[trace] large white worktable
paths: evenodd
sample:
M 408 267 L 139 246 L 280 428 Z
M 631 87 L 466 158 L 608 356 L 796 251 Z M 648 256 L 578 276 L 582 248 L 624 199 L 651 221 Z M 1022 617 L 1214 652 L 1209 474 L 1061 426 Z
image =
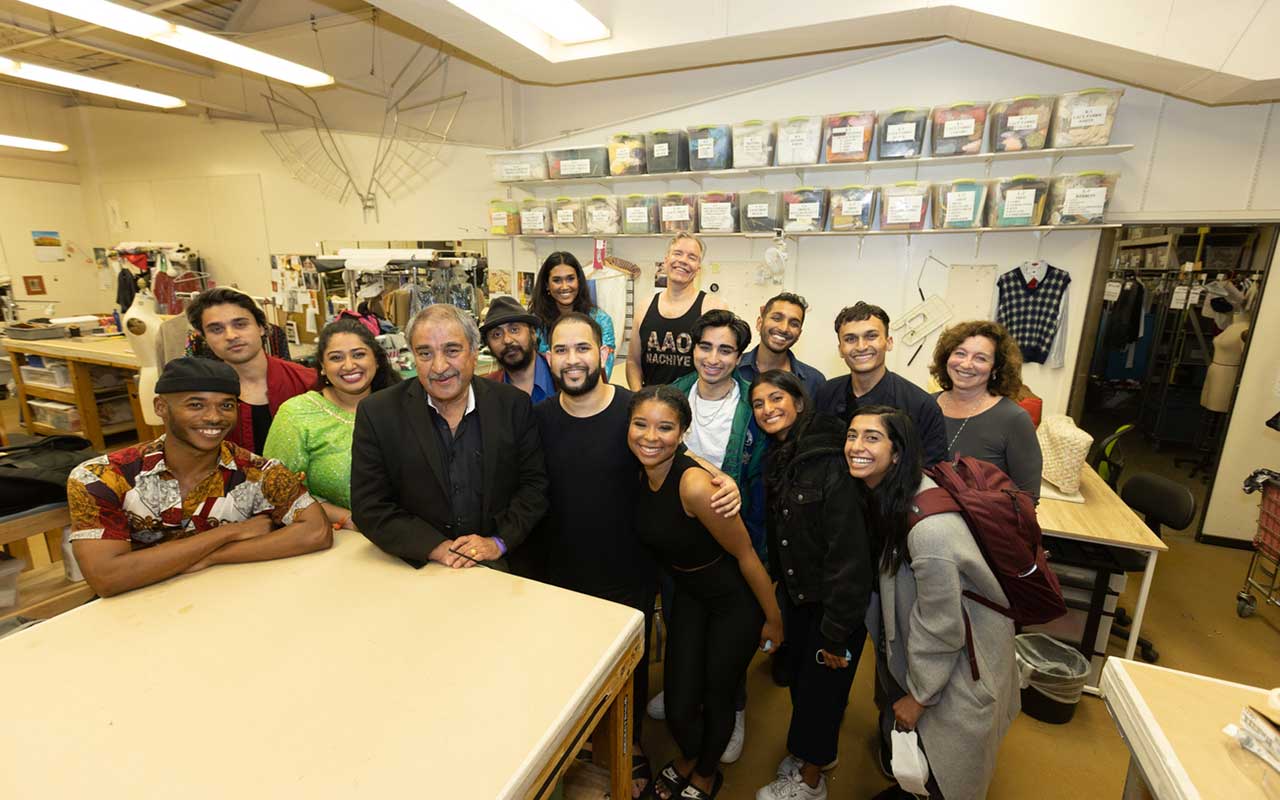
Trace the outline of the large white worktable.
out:
M 643 617 L 632 609 L 486 569 L 451 570 L 434 565 L 418 571 L 383 553 L 357 533 L 341 532 L 330 551 L 273 562 L 219 567 L 92 603 L 0 641 L 0 673 L 6 684 L 55 688 L 5 696 L 0 717 L 0 798 L 210 798 L 495 798 L 543 796 L 597 722 L 615 736 L 605 749 L 625 754 L 613 786 L 630 787 L 630 677 L 642 653 Z

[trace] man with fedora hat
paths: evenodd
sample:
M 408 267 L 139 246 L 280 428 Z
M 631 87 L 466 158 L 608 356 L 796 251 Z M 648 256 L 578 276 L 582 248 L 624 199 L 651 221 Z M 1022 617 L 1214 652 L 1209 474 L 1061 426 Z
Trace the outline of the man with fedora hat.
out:
M 524 308 L 511 296 L 499 296 L 492 299 L 480 333 L 500 366 L 484 377 L 513 385 L 528 394 L 534 405 L 556 393 L 554 379 L 548 364 L 538 352 L 536 333 L 540 320 Z
M 167 363 L 156 384 L 155 410 L 164 422 L 165 433 L 160 438 L 86 461 L 70 473 L 67 486 L 74 554 L 89 585 L 101 596 L 113 595 L 217 564 L 267 560 L 326 549 L 332 544 L 332 531 L 320 506 L 307 492 L 300 477 L 277 461 L 264 458 L 225 440 L 237 423 L 240 382 L 237 372 L 224 362 L 186 356 Z

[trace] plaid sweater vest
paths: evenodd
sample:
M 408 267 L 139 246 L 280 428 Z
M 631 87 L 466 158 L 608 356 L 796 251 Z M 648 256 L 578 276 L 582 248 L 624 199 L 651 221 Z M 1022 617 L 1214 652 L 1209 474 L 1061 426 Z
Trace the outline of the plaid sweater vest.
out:
M 999 296 L 997 308 L 997 321 L 1005 327 L 1019 345 L 1024 363 L 1043 363 L 1047 360 L 1058 324 L 1062 297 L 1071 281 L 1069 274 L 1061 269 L 1048 265 L 1045 277 L 1033 289 L 1029 289 L 1021 268 L 1005 272 L 997 281 Z

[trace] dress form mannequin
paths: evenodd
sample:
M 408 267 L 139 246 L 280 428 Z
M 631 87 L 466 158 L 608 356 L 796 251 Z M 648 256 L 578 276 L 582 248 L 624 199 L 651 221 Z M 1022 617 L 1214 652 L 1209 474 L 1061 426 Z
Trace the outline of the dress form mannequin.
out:
M 122 319 L 124 333 L 139 362 L 140 368 L 138 378 L 139 401 L 144 420 L 149 425 L 158 426 L 163 423 L 154 410 L 155 387 L 162 364 L 159 335 L 161 320 L 157 314 L 155 298 L 148 289 L 142 287 Z
M 1232 395 L 1239 372 L 1246 336 L 1250 326 L 1248 315 L 1242 312 L 1238 312 L 1234 315 L 1232 323 L 1213 339 L 1213 350 L 1212 363 L 1209 365 L 1201 395 L 1200 404 L 1208 410 L 1223 413 L 1228 411 Z

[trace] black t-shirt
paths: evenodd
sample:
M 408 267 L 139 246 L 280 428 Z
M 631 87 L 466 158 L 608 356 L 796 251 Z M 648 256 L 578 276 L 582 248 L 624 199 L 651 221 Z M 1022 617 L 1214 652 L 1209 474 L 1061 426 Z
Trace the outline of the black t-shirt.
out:
M 257 454 L 263 454 L 273 417 L 270 410 L 270 406 L 266 404 L 258 405 L 250 404 L 253 432 L 253 452 Z
M 550 481 L 550 509 L 535 532 L 536 547 L 545 550 L 546 578 L 551 584 L 597 596 L 611 596 L 651 584 L 655 576 L 653 563 L 636 536 L 635 519 L 637 476 L 642 469 L 627 445 L 628 413 L 632 392 L 616 386 L 614 398 L 604 410 L 590 418 L 575 418 L 563 410 L 558 397 L 549 397 L 534 408 Z

